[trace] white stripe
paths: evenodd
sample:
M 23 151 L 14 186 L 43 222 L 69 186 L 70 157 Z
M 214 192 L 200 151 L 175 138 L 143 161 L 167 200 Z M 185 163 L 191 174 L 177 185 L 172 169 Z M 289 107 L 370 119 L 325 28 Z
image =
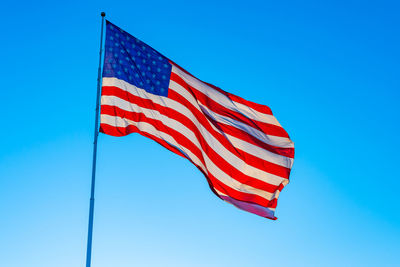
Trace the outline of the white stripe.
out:
M 282 156 L 263 149 L 258 146 L 254 145 L 243 140 L 227 134 L 224 135 L 229 139 L 229 140 L 236 148 L 244 151 L 261 159 L 277 164 L 277 165 L 291 169 L 293 164 L 294 159 L 292 158 Z M 271 157 L 273 157 L 272 161 Z
M 162 139 L 167 142 L 173 146 L 178 147 L 182 151 L 197 165 L 206 173 L 210 172 L 215 178 L 224 184 L 231 188 L 243 193 L 254 194 L 266 199 L 266 200 L 270 200 L 274 198 L 276 194 L 272 194 L 263 190 L 257 189 L 245 184 L 243 184 L 235 180 L 226 174 L 216 166 L 214 164 L 207 156 L 205 152 L 203 154 L 206 166 L 206 168 L 197 156 L 195 155 L 188 149 L 175 140 L 172 136 L 164 132 L 158 130 L 152 125 L 146 122 L 137 122 L 129 120 L 125 118 L 123 119 L 118 117 L 102 114 L 101 117 L 101 123 L 109 125 L 115 127 L 127 127 L 128 125 L 132 125 L 136 126 L 139 130 L 146 133 L 157 137 Z
M 263 171 L 248 164 L 240 158 L 230 152 L 216 139 L 194 118 L 191 118 L 207 143 L 212 149 L 229 163 L 237 171 L 265 182 L 274 185 L 280 185 L 284 179 L 284 178 Z M 144 108 L 115 96 L 102 96 L 101 101 L 102 105 L 116 106 L 124 110 L 131 112 L 143 113 L 146 117 L 158 120 L 164 125 L 173 129 L 179 132 L 188 138 L 202 153 L 205 158 L 206 154 L 202 146 L 198 139 L 191 129 L 188 128 L 180 122 L 174 119 L 167 117 L 156 110 Z M 147 98 L 158 104 L 174 108 L 182 104 L 170 99 L 164 99 L 165 104 L 160 102 L 158 97 L 153 99 Z M 191 114 L 181 114 L 185 116 Z M 136 90 L 142 90 L 141 88 Z
M 240 113 L 254 120 L 255 120 L 275 125 L 280 126 L 279 122 L 277 120 L 273 115 L 262 113 L 240 103 L 238 103 L 228 98 L 224 95 L 196 78 L 186 73 L 176 66 L 172 64 L 172 72 L 178 75 L 186 82 L 191 86 L 195 88 L 209 97 L 218 103 L 232 110 L 232 111 Z

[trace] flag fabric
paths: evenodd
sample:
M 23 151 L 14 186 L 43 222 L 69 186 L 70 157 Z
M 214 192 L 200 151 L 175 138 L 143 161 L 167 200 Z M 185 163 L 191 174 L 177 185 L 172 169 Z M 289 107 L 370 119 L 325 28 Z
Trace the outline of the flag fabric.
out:
M 114 136 L 125 136 L 132 133 L 137 133 L 152 139 L 173 152 L 191 161 L 205 176 L 212 191 L 221 199 L 243 210 L 271 219 L 276 219 L 274 214 L 279 194 L 288 183 L 294 156 L 294 145 L 285 131 L 273 115 L 269 107 L 246 100 L 200 80 L 149 46 L 113 24 L 107 20 L 106 31 L 105 52 L 102 83 L 100 132 Z

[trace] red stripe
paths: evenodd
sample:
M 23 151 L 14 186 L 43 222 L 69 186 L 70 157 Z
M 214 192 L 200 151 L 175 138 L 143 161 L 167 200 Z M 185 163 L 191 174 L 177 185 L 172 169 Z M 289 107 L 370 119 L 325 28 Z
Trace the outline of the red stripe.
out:
M 132 125 L 130 125 L 129 130 L 128 132 L 128 128 L 120 127 L 115 127 L 107 124 L 101 123 L 100 126 L 100 132 L 104 133 L 105 134 L 117 137 L 125 136 L 131 133 L 135 132 L 141 134 L 141 135 L 146 137 L 152 139 L 161 145 L 167 148 L 167 149 L 180 156 L 186 158 L 186 156 L 178 149 L 161 139 L 149 134 L 145 132 L 140 131 L 136 126 Z
M 247 202 L 251 203 L 255 203 L 264 207 L 267 207 L 272 208 L 276 207 L 276 203 L 275 199 L 269 201 L 257 195 L 253 194 L 244 193 L 236 190 L 227 186 L 221 182 L 215 179 L 215 181 L 213 181 L 213 185 L 215 189 L 233 198 L 238 200 Z
M 274 146 L 267 144 L 266 144 L 257 138 L 251 135 L 247 134 L 243 131 L 231 125 L 229 125 L 222 123 L 218 123 L 218 128 L 219 128 L 225 133 L 238 138 L 242 139 L 251 144 L 262 148 L 276 154 L 286 157 L 290 158 L 294 158 L 294 148 L 283 148 Z M 206 115 L 210 120 L 213 119 Z
M 171 90 L 170 97 L 172 99 L 176 98 L 176 100 L 188 108 L 193 114 L 193 115 L 201 124 L 204 127 L 230 152 L 255 167 L 283 178 L 289 178 L 290 169 L 267 161 L 259 158 L 239 149 L 233 147 L 231 143 L 226 138 L 226 137 L 214 130 L 201 112 L 195 108 L 187 101 L 180 101 L 182 97 Z M 203 142 L 202 147 L 206 145 L 203 137 L 198 128 L 189 118 L 178 112 L 174 109 L 157 104 L 148 99 L 144 99 L 134 95 L 117 87 L 104 86 L 103 88 L 102 95 L 116 96 L 129 102 L 134 103 L 142 107 L 158 110 L 162 114 L 179 121 L 194 132 L 197 138 Z
M 283 137 L 289 138 L 287 132 L 280 126 L 267 123 L 260 121 L 252 120 L 242 114 L 227 108 L 212 99 L 200 91 L 193 87 L 189 85 L 178 75 L 174 73 L 171 73 L 171 80 L 177 83 L 186 89 L 190 93 L 200 102 L 214 112 L 224 116 L 244 123 L 268 135 Z
M 246 100 L 240 97 L 227 92 L 218 87 L 211 84 L 203 81 L 197 78 L 187 71 L 171 60 L 169 60 L 171 64 L 175 65 L 178 68 L 187 74 L 200 81 L 206 84 L 216 90 L 222 94 L 223 94 L 228 98 L 236 102 L 240 103 L 249 107 L 261 113 L 263 113 L 269 115 L 273 115 L 271 110 L 268 106 L 259 104 L 251 101 Z
M 206 84 L 223 94 L 228 98 L 238 103 L 240 103 L 249 107 L 254 110 L 264 114 L 271 115 L 273 115 L 272 111 L 268 106 L 259 104 L 251 101 L 246 100 L 238 96 L 227 92 L 218 87 L 206 82 L 203 82 Z
M 250 176 L 244 174 L 231 165 L 222 157 L 211 148 L 194 125 L 194 129 L 188 127 L 196 136 L 200 144 L 202 150 L 201 150 L 194 144 L 183 134 L 165 125 L 161 121 L 147 117 L 142 113 L 126 111 L 115 106 L 102 105 L 101 110 L 101 114 L 116 116 L 137 122 L 146 122 L 154 126 L 159 131 L 161 131 L 170 135 L 180 144 L 189 150 L 200 159 L 202 163 L 206 166 L 202 151 L 215 163 L 214 164 L 229 176 L 241 183 L 249 185 L 253 187 L 273 193 L 277 190 L 279 186 L 269 184 Z M 180 115 L 181 117 L 185 116 Z
M 226 194 L 237 200 L 244 201 L 252 203 L 266 207 L 272 207 L 275 200 L 269 201 L 264 198 L 254 194 L 250 194 L 241 192 L 231 188 L 218 180 L 211 174 L 206 175 L 200 166 L 199 166 L 189 159 L 192 163 L 200 169 L 206 177 L 212 187 L 216 188 L 217 190 Z M 172 151 L 176 154 L 177 149 L 158 137 L 151 135 L 141 131 L 137 127 L 133 125 L 129 125 L 126 127 L 117 127 L 111 126 L 107 124 L 102 123 L 101 126 L 100 131 L 106 134 L 117 136 L 119 136 L 122 134 L 127 135 L 136 132 L 142 135 L 154 140 L 163 146 Z M 180 153 L 177 154 L 187 158 Z

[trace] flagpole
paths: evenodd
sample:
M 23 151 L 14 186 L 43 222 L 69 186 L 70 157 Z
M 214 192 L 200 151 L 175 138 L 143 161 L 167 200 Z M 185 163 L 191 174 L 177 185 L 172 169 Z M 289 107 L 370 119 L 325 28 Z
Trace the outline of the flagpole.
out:
M 88 233 L 87 246 L 86 263 L 86 267 L 90 267 L 91 265 L 92 239 L 93 227 L 94 205 L 95 180 L 96 169 L 97 149 L 97 142 L 99 131 L 98 132 L 99 116 L 99 104 L 100 100 L 101 80 L 101 64 L 102 58 L 103 36 L 103 32 L 105 16 L 105 12 L 101 12 L 102 21 L 101 24 L 100 53 L 99 51 L 99 63 L 98 72 L 97 85 L 96 108 L 94 133 L 93 152 L 92 169 L 91 190 L 90 203 L 89 214 Z

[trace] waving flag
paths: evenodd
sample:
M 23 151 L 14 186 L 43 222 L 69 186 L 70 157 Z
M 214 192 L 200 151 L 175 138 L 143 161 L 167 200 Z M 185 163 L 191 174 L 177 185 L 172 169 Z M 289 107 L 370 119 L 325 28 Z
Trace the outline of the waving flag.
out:
M 149 46 L 111 23 L 106 21 L 106 36 L 102 86 L 100 131 L 111 136 L 124 136 L 135 132 L 152 139 L 173 152 L 191 161 L 206 177 L 211 189 L 217 196 L 239 208 L 275 220 L 274 214 L 280 192 L 288 183 L 294 155 L 294 146 L 287 133 L 272 114 L 271 110 L 266 106 L 245 100 L 198 79 Z

